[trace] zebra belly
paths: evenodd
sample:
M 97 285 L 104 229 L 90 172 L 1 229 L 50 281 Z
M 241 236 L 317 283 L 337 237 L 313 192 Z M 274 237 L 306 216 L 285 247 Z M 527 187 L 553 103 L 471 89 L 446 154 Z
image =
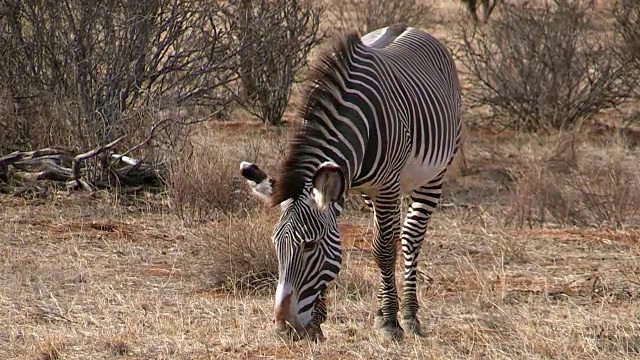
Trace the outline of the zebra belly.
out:
M 401 193 L 407 193 L 426 184 L 432 180 L 445 169 L 447 163 L 435 164 L 424 163 L 419 159 L 413 158 L 408 160 L 400 174 L 399 180 Z

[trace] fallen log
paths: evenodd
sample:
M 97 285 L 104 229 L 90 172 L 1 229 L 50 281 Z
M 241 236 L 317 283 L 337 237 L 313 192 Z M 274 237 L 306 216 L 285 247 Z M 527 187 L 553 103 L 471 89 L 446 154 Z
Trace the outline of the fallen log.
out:
M 115 148 L 125 139 L 121 137 L 109 143 L 96 147 L 86 152 L 78 153 L 68 149 L 58 148 L 47 148 L 30 151 L 17 151 L 0 157 L 0 187 L 3 193 L 12 193 L 16 196 L 43 196 L 49 193 L 47 189 L 52 186 L 75 190 L 93 191 L 97 189 L 111 189 L 127 193 L 132 193 L 143 190 L 156 191 L 164 186 L 162 174 L 165 170 L 161 164 L 151 164 L 124 154 L 113 153 Z
M 71 152 L 68 150 L 60 148 L 44 148 L 39 150 L 29 151 L 16 151 L 7 155 L 0 157 L 0 165 L 12 163 L 25 159 L 41 158 L 45 156 L 65 155 L 69 155 Z
M 111 156 L 113 159 L 121 161 L 131 166 L 135 166 L 139 164 L 140 162 L 137 160 L 127 156 L 118 154 L 112 154 Z
M 106 145 L 97 147 L 92 150 L 82 154 L 77 155 L 73 160 L 72 165 L 73 179 L 76 180 L 80 179 L 80 166 L 81 162 L 96 156 L 101 153 L 105 151 L 110 150 L 123 140 L 124 140 L 125 136 L 121 136 L 121 137 L 117 139 Z

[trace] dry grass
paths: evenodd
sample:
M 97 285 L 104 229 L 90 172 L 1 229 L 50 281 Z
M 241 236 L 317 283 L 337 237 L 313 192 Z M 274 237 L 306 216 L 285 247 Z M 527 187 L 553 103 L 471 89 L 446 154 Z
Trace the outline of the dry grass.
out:
M 448 199 L 473 201 L 476 206 L 444 208 L 435 215 L 422 255 L 420 282 L 421 315 L 428 336 L 395 344 L 384 341 L 373 328 L 378 273 L 371 256 L 372 227 L 369 213 L 350 212 L 341 223 L 345 249 L 344 269 L 328 295 L 330 315 L 325 327 L 326 343 L 282 342 L 272 331 L 272 300 L 274 259 L 269 237 L 278 210 L 259 207 L 192 226 L 174 216 L 168 206 L 122 206 L 122 200 L 61 194 L 48 201 L 1 197 L 0 243 L 0 318 L 0 357 L 4 359 L 112 359 L 198 359 L 311 358 L 386 359 L 409 358 L 434 359 L 463 358 L 477 359 L 550 358 L 630 358 L 640 356 L 640 265 L 639 230 L 553 229 L 526 230 L 505 228 L 499 214 L 510 193 L 502 193 L 502 200 L 487 195 L 468 197 L 468 184 L 479 181 L 478 175 L 458 174 L 448 189 Z M 265 145 L 277 143 L 269 131 L 231 125 L 216 130 L 230 147 L 252 138 L 257 159 L 275 159 L 276 150 Z M 468 148 L 469 167 L 476 168 L 488 159 L 489 137 Z M 522 144 L 511 144 L 514 153 Z
M 596 145 L 581 139 L 575 135 L 561 137 L 557 145 L 529 149 L 529 156 L 520 156 L 520 162 L 512 167 L 516 181 L 514 187 L 512 203 L 513 216 L 508 219 L 519 226 L 538 226 L 553 222 L 562 225 L 570 225 L 617 228 L 640 226 L 640 166 L 637 161 L 638 151 L 633 148 L 629 148 L 625 139 L 613 138 Z
M 593 357 L 622 358 L 639 354 L 638 311 L 639 273 L 637 233 L 585 231 L 506 231 L 468 226 L 444 212 L 437 216 L 423 255 L 422 268 L 426 274 L 421 287 L 422 317 L 429 330 L 425 339 L 407 339 L 403 345 L 384 344 L 372 328 L 377 274 L 366 243 L 357 242 L 356 231 L 348 231 L 354 243 L 348 246 L 344 271 L 329 298 L 331 314 L 326 327 L 327 344 L 283 343 L 271 332 L 271 297 L 265 294 L 248 294 L 243 291 L 220 291 L 217 281 L 220 237 L 242 240 L 250 230 L 246 221 L 215 224 L 196 230 L 185 228 L 166 214 L 132 214 L 95 200 L 64 199 L 55 204 L 20 203 L 3 197 L 2 244 L 2 292 L 0 304 L 2 344 L 0 350 L 4 358 L 25 358 L 49 354 L 50 358 L 109 358 L 125 354 L 130 358 L 208 359 L 213 358 L 353 358 L 440 358 L 494 358 Z M 268 229 L 274 219 L 267 216 L 252 220 Z M 93 222 L 109 222 L 112 226 L 94 226 Z M 260 254 L 250 255 L 260 262 Z
M 283 155 L 285 147 L 286 135 L 279 136 L 260 124 L 234 123 L 212 124 L 202 128 L 192 140 L 192 150 L 181 155 L 172 163 L 169 189 L 174 209 L 182 220 L 189 223 L 201 223 L 221 218 L 221 216 L 243 212 L 246 207 L 252 208 L 260 205 L 248 192 L 243 180 L 239 175 L 239 165 L 241 161 L 257 162 L 265 169 L 273 171 L 274 166 Z

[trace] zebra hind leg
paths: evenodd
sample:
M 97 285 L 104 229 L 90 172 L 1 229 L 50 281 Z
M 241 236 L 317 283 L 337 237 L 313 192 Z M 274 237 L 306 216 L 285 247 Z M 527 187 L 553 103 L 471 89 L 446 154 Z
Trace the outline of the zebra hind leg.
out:
M 400 212 L 397 191 L 390 195 L 379 194 L 373 199 L 375 236 L 373 247 L 373 256 L 381 272 L 381 281 L 378 293 L 379 308 L 376 314 L 376 325 L 386 337 L 397 341 L 402 339 L 404 332 L 398 320 L 399 300 L 395 279 L 396 249 L 396 244 L 400 234 Z
M 429 220 L 438 203 L 442 189 L 442 178 L 441 176 L 426 185 L 413 191 L 411 197 L 412 201 L 403 226 L 401 238 L 403 258 L 404 258 L 404 281 L 402 301 L 403 313 L 403 323 L 408 331 L 416 335 L 422 335 L 421 325 L 417 315 L 419 307 L 416 286 L 418 256 L 423 242 Z

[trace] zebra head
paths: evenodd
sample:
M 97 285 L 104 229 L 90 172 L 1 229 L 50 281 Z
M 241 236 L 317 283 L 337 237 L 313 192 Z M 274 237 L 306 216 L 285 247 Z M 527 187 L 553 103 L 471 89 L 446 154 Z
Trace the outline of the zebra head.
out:
M 319 165 L 306 182 L 297 196 L 280 200 L 273 193 L 277 182 L 252 163 L 242 162 L 241 167 L 241 174 L 249 183 L 254 193 L 272 205 L 280 204 L 281 216 L 274 229 L 273 236 L 279 267 L 279 278 L 275 298 L 275 311 L 276 331 L 304 335 L 307 327 L 317 317 L 324 321 L 324 304 L 315 310 L 316 302 L 324 292 L 329 282 L 336 278 L 340 270 L 342 258 L 339 233 L 336 219 L 342 209 L 344 188 L 344 174 L 339 166 L 330 162 Z

